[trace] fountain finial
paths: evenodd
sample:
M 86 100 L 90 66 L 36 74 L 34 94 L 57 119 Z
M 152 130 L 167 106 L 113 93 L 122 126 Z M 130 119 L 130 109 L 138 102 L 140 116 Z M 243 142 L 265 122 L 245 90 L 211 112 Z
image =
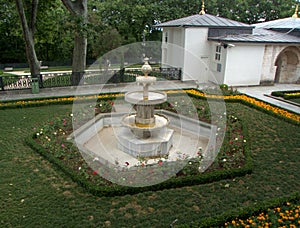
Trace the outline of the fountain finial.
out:
M 147 58 L 144 58 L 144 64 L 141 69 L 145 76 L 146 77 L 148 77 L 149 74 L 152 70 L 152 68 L 149 64 L 149 58 L 145 57 Z

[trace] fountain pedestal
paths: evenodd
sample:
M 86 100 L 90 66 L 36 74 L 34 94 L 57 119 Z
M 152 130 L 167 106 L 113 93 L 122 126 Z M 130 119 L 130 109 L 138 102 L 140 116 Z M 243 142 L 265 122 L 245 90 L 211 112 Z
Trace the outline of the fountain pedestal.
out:
M 137 158 L 148 157 L 148 158 L 153 157 L 160 157 L 167 156 L 173 144 L 173 136 L 174 130 L 170 129 L 166 129 L 154 135 L 147 139 L 140 139 L 133 135 L 129 129 L 123 128 L 120 133 L 121 133 L 118 138 L 118 149 Z

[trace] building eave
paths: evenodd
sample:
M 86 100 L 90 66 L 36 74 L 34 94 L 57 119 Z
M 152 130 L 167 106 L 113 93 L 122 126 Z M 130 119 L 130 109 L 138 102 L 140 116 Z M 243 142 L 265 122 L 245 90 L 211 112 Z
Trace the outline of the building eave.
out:
M 166 26 L 162 26 L 156 25 L 152 27 L 161 28 L 216 28 L 225 29 L 223 28 L 232 29 L 239 29 L 243 30 L 243 29 L 247 30 L 249 29 L 253 29 L 256 27 L 252 26 L 244 27 L 228 26 L 207 26 L 197 25 L 199 26 L 195 25 L 178 25 Z
M 226 43 L 248 43 L 265 44 L 283 44 L 296 45 L 300 45 L 300 41 L 298 42 L 291 42 L 281 41 L 283 42 L 277 41 L 259 41 L 243 40 L 230 40 L 219 38 L 208 38 L 208 41 L 213 41 L 223 43 L 221 42 Z

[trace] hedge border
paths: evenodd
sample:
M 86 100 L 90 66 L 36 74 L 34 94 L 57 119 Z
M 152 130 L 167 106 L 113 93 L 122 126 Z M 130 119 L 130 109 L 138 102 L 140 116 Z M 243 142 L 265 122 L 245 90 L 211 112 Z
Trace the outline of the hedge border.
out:
M 44 157 L 52 163 L 56 165 L 57 168 L 61 170 L 66 174 L 71 177 L 72 180 L 77 183 L 84 188 L 90 193 L 97 196 L 104 196 L 108 197 L 119 196 L 130 194 L 136 194 L 148 191 L 157 191 L 166 189 L 177 188 L 196 185 L 205 184 L 227 179 L 232 179 L 238 177 L 244 176 L 252 173 L 253 165 L 250 149 L 249 143 L 244 144 L 244 152 L 246 160 L 244 165 L 240 168 L 235 168 L 228 170 L 219 170 L 212 172 L 195 175 L 180 177 L 174 177 L 166 181 L 156 185 L 144 187 L 138 187 L 116 186 L 108 187 L 110 186 L 104 187 L 94 186 L 89 182 L 70 168 L 66 166 L 58 159 L 51 154 L 39 144 L 34 140 L 35 135 L 26 138 L 25 143 L 35 151 Z M 248 136 L 247 129 L 243 125 L 243 133 L 247 139 Z
M 98 98 L 96 99 L 100 99 L 99 96 L 105 96 L 107 97 L 102 97 L 100 98 L 104 100 L 113 99 L 119 96 L 125 96 L 121 93 L 115 93 L 111 92 L 113 93 L 105 93 L 97 95 L 95 94 L 90 94 L 75 96 L 61 96 L 57 97 L 57 96 L 38 98 L 31 98 L 12 100 L 8 100 L 0 101 L 0 110 L 8 109 L 21 108 L 38 107 L 42 106 L 55 105 L 59 105 L 74 104 L 72 103 L 76 100 L 75 98 L 86 98 L 84 101 L 92 100 Z
M 289 91 L 273 91 L 271 94 L 272 96 L 281 97 L 287 100 L 296 98 L 300 98 L 300 90 L 291 90 Z M 299 93 L 299 95 L 298 95 L 291 96 L 285 95 L 289 93 Z
M 288 110 L 267 102 L 248 95 L 243 94 L 224 96 L 214 96 L 218 98 L 211 98 L 209 94 L 207 97 L 204 93 L 197 89 L 181 89 L 177 90 L 172 90 L 166 91 L 172 94 L 179 94 L 183 92 L 187 93 L 189 96 L 198 98 L 206 100 L 211 100 L 220 101 L 224 100 L 226 102 L 239 102 L 248 106 L 272 115 L 279 118 L 294 124 L 300 124 L 300 115 L 292 111 Z M 76 96 L 63 96 L 61 97 L 51 97 L 27 99 L 20 100 L 0 101 L 0 110 L 6 109 L 17 108 L 34 107 L 51 105 L 55 105 L 72 104 Z M 294 120 L 287 117 L 281 115 L 270 110 L 267 110 L 263 108 L 249 102 L 244 99 L 238 98 L 240 97 L 250 98 L 258 102 L 261 102 L 279 110 L 283 110 L 294 115 L 298 117 L 299 120 Z M 81 95 L 76 97 L 94 97 L 90 99 L 94 99 L 97 97 L 103 99 L 113 99 L 119 96 L 124 96 L 124 94 L 111 92 L 112 93 L 104 93 L 97 95 Z M 195 91 L 204 95 L 200 96 L 192 93 L 189 91 Z M 107 96 L 104 98 L 101 96 Z
M 214 94 L 211 98 L 210 95 L 206 96 L 202 96 L 188 92 L 190 91 L 194 91 L 202 93 L 202 92 L 196 89 L 190 89 L 186 91 L 190 96 L 206 100 L 215 101 L 219 101 L 224 100 L 225 102 L 236 103 L 241 103 L 251 108 L 255 108 L 255 109 L 280 119 L 296 125 L 300 125 L 300 114 L 283 108 L 278 106 L 262 100 L 248 95 L 242 94 L 227 96 L 219 96 L 215 97 Z M 297 117 L 297 120 L 292 119 L 274 112 L 272 110 L 268 110 L 262 107 L 252 103 L 244 99 L 239 98 L 239 97 L 243 97 L 251 99 L 254 101 L 264 103 L 262 104 L 268 105 L 273 108 L 280 110 L 293 115 Z M 219 97 L 224 97 L 222 98 Z

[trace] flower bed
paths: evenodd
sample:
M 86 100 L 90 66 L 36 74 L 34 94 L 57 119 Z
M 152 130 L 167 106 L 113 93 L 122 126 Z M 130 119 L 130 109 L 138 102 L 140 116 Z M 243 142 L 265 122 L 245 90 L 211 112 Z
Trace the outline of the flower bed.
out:
M 246 139 L 246 129 L 243 129 L 242 122 L 235 116 L 229 116 L 227 124 L 227 130 L 225 140 L 228 144 L 223 144 L 217 159 L 204 175 L 199 172 L 199 167 L 201 163 L 201 150 L 199 150 L 199 158 L 190 159 L 185 167 L 178 173 L 176 177 L 165 182 L 154 186 L 141 188 L 132 188 L 120 186 L 109 182 L 98 175 L 98 170 L 92 170 L 85 161 L 78 150 L 71 142 L 67 141 L 67 136 L 72 133 L 72 114 L 69 114 L 62 118 L 56 118 L 50 121 L 45 125 L 37 129 L 33 139 L 31 138 L 27 139 L 27 143 L 33 148 L 47 158 L 56 164 L 76 181 L 89 191 L 97 195 L 111 195 L 132 194 L 144 191 L 180 187 L 188 185 L 193 185 L 206 183 L 227 178 L 231 178 L 244 175 L 251 172 L 252 166 L 251 158 Z M 82 108 L 81 118 L 79 122 L 85 123 L 87 114 L 93 112 L 97 115 L 98 114 L 112 111 L 113 101 L 113 99 L 99 99 L 95 107 L 89 106 Z M 207 113 L 207 108 L 203 108 L 203 102 L 196 102 L 200 99 L 193 98 L 195 105 L 202 120 L 209 121 Z M 170 96 L 170 101 L 174 100 L 174 106 L 177 99 L 176 93 L 174 97 Z M 141 163 L 141 168 L 145 167 L 145 163 Z
M 207 95 L 204 93 L 198 90 L 193 89 L 191 90 L 186 90 L 187 93 L 193 96 L 199 97 L 205 99 L 222 99 L 222 98 L 227 102 L 242 102 L 242 103 L 255 108 L 263 111 L 269 114 L 275 115 L 275 116 L 296 124 L 300 122 L 300 115 L 296 113 L 292 112 L 276 106 L 260 100 L 243 94 L 241 95 L 232 95 L 228 96 L 212 95 Z
M 173 90 L 165 91 L 169 94 L 187 93 L 189 96 L 193 96 L 202 99 L 225 100 L 225 102 L 241 102 L 246 105 L 263 111 L 269 114 L 271 114 L 296 124 L 300 122 L 300 115 L 260 100 L 249 96 L 244 94 L 223 96 L 221 95 L 211 95 L 195 89 L 186 89 L 184 90 Z M 74 96 L 59 97 L 45 98 L 29 99 L 10 101 L 4 101 L 0 102 L 0 109 L 11 108 L 31 107 L 47 105 L 58 104 L 72 104 L 76 100 L 80 100 L 97 99 L 113 99 L 118 97 L 122 97 L 125 95 L 121 93 L 105 93 L 105 94 L 81 96 L 74 97 Z
M 282 98 L 283 99 L 287 101 L 288 102 L 292 102 L 296 105 L 300 105 L 300 91 L 298 90 L 294 90 L 296 91 L 278 91 L 272 92 L 272 94 L 271 95 Z
M 240 227 L 238 226 L 247 227 L 284 227 L 282 226 L 288 227 L 295 228 L 300 226 L 300 215 L 299 217 L 300 205 L 298 204 L 287 202 L 282 206 L 273 208 L 272 209 L 268 208 L 266 211 L 260 212 L 258 216 L 252 216 L 248 218 L 244 219 L 241 218 L 233 220 L 230 222 L 225 223 L 225 227 Z
M 203 221 L 199 224 L 197 224 L 197 227 L 263 227 L 299 227 L 300 223 L 300 218 L 299 214 L 300 210 L 300 196 L 298 192 L 289 196 L 264 201 L 252 206 L 230 211 L 225 212 L 222 215 L 208 218 Z
M 291 91 L 275 91 L 271 93 L 272 96 L 281 97 L 288 100 L 291 99 L 300 98 L 300 91 L 298 90 L 295 90 Z

